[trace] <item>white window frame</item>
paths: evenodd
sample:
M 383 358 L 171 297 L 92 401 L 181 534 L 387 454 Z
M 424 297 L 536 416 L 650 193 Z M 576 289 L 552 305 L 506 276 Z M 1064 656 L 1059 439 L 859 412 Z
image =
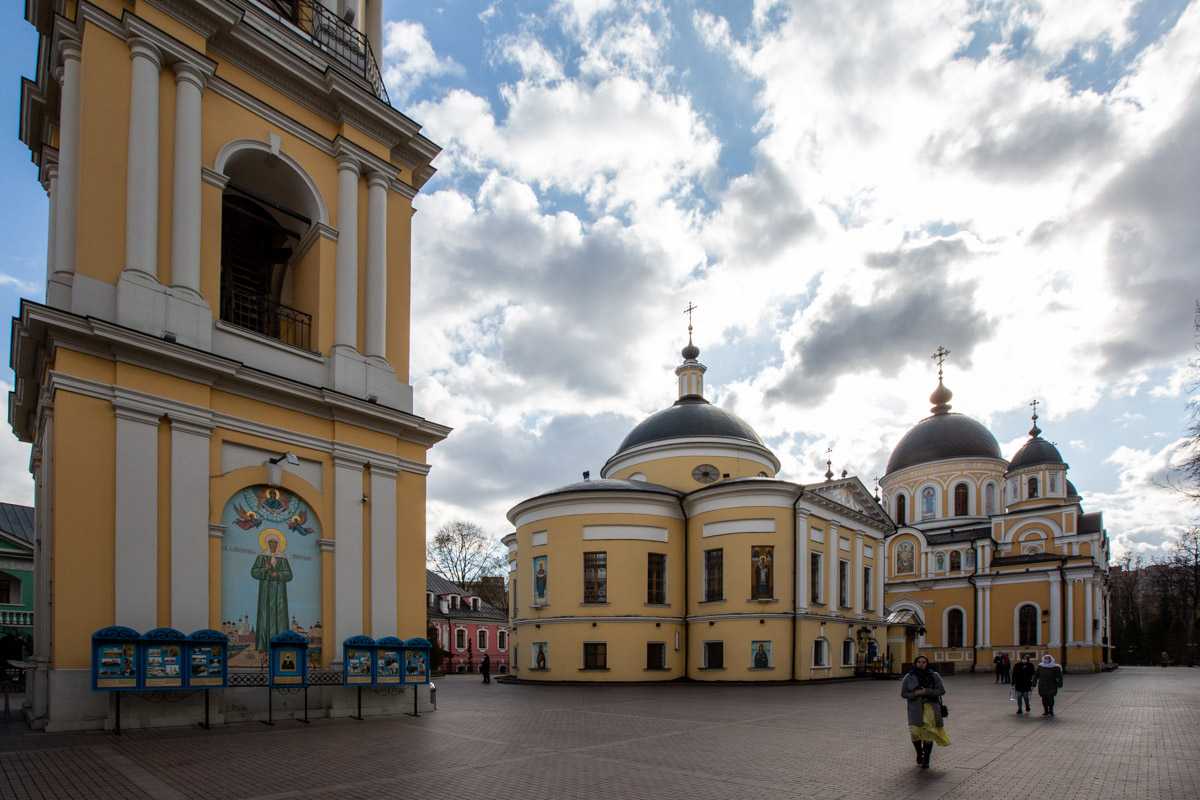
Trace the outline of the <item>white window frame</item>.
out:
M 810 556 L 808 576 L 811 582 L 811 569 L 812 559 L 816 557 L 818 577 L 815 583 L 816 595 L 814 599 L 812 592 L 812 588 L 810 585 L 810 602 L 820 605 L 826 602 L 825 594 L 827 590 L 825 577 L 824 553 L 817 551 L 811 551 Z
M 851 572 L 851 562 L 847 559 L 839 559 L 838 564 L 838 574 L 837 578 L 838 584 L 838 602 L 839 608 L 852 608 L 854 599 Z
M 486 628 L 484 627 L 479 627 L 476 632 L 476 643 L 477 651 L 482 653 L 487 651 L 490 637 Z
M 813 645 L 811 649 L 812 663 L 812 668 L 825 668 L 829 667 L 828 660 L 828 641 L 823 637 L 819 637 L 813 641 Z M 821 658 L 819 662 L 818 658 L 819 654 Z
M 965 609 L 962 606 L 952 605 L 943 610 L 942 619 L 942 647 L 965 647 L 969 638 L 968 619 Z M 956 645 L 949 644 L 949 617 L 951 612 L 956 610 L 963 614 L 963 639 L 962 644 Z
M 508 632 L 504 630 L 497 630 L 497 647 L 498 651 L 503 652 L 508 650 Z
M 854 657 L 856 648 L 853 639 L 847 638 L 843 640 L 842 649 L 842 667 L 851 667 L 855 665 Z M 849 653 L 849 659 L 846 658 Z
M 702 655 L 703 669 L 725 669 L 724 644 L 724 640 L 707 640 L 702 643 Z M 721 667 L 709 667 L 709 645 L 719 645 L 721 652 Z
M 1039 647 L 1044 646 L 1042 641 L 1043 637 L 1042 626 L 1043 622 L 1042 609 L 1038 603 L 1034 601 L 1026 601 L 1018 603 L 1014 608 L 1013 613 L 1013 648 L 1026 647 Z M 1019 644 L 1020 638 L 1020 610 L 1026 606 L 1032 606 L 1035 610 L 1035 631 L 1036 633 L 1034 645 L 1023 645 Z
M 864 609 L 870 611 L 874 610 L 875 606 L 872 588 L 873 588 L 873 567 L 870 565 L 863 565 L 863 585 Z
M 453 633 L 453 640 L 454 650 L 458 652 L 463 652 L 466 650 L 467 638 L 467 629 L 463 626 L 456 626 Z M 460 633 L 462 644 L 460 645 Z

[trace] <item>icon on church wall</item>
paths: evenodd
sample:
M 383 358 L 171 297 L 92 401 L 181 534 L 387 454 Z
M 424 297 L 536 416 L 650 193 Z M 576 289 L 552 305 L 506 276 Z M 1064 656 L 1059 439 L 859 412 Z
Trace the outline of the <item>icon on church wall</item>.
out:
M 229 638 L 228 658 L 230 667 L 260 668 L 271 638 L 288 630 L 310 639 L 310 653 L 320 653 L 321 641 L 320 525 L 306 502 L 286 489 L 257 485 L 236 492 L 227 502 L 221 517 L 226 529 L 222 540 L 222 630 Z
M 546 605 L 547 582 L 548 572 L 547 564 L 548 560 L 547 556 L 538 556 L 533 558 L 533 605 Z
M 922 515 L 922 519 L 928 519 L 934 517 L 934 510 L 935 492 L 932 487 L 925 487 L 922 491 L 921 495 Z
M 970 570 L 975 568 L 975 550 L 970 549 L 965 552 L 964 559 L 964 569 Z
M 534 658 L 534 669 L 548 669 L 548 644 L 545 642 L 534 642 L 532 647 Z
M 944 572 L 946 569 L 946 557 L 944 553 L 937 553 L 935 557 L 935 570 L 938 572 Z
M 996 505 L 995 500 L 995 494 L 996 490 L 994 484 L 988 483 L 985 487 L 985 512 L 988 516 L 995 514 L 995 509 Z
M 754 546 L 751 552 L 751 568 L 752 572 L 751 581 L 751 599 L 773 599 L 773 569 L 774 563 L 773 546 Z
M 896 557 L 896 571 L 899 573 L 910 573 L 914 571 L 915 555 L 914 545 L 910 542 L 905 541 L 898 544 L 895 551 Z
M 1057 494 L 1058 492 L 1057 480 L 1058 476 L 1057 473 L 1050 472 L 1048 480 L 1048 489 L 1051 494 Z
M 753 641 L 751 644 L 752 665 L 754 669 L 763 669 L 770 668 L 771 664 L 771 641 Z

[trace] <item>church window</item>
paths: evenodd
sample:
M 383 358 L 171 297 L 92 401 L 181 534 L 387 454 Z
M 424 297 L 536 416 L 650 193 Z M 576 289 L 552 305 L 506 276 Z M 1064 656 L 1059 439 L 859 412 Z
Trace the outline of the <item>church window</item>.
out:
M 813 654 L 812 661 L 812 667 L 823 667 L 827 666 L 827 642 L 823 639 L 818 639 L 814 641 L 812 651 Z
M 477 632 L 477 650 L 482 653 L 488 649 L 488 633 L 486 629 L 479 629 Z
M 935 513 L 934 509 L 936 493 L 933 487 L 926 486 L 922 491 L 921 496 L 921 515 L 922 519 L 929 519 L 934 517 Z
M 955 516 L 966 516 L 968 513 L 968 486 L 964 483 L 960 483 L 955 486 L 954 493 L 954 512 Z
M 508 648 L 508 632 L 502 630 L 497 632 L 497 649 L 500 651 L 506 651 Z
M 905 495 L 901 494 L 896 497 L 896 523 L 899 525 L 906 525 L 906 500 Z
M 996 488 L 994 483 L 988 483 L 985 487 L 985 514 L 990 515 L 988 516 L 995 514 L 996 510 L 995 498 Z
M 723 600 L 723 549 L 718 549 L 704 551 L 704 601 L 709 602 Z
M 954 571 L 958 571 L 962 569 L 962 554 L 958 551 L 952 551 L 949 556 L 949 560 L 950 570 Z
M 838 567 L 838 585 L 839 605 L 845 609 L 850 606 L 850 595 L 849 562 L 845 560 L 839 560 Z
M 703 669 L 723 669 L 723 642 L 719 641 L 714 641 L 710 642 L 704 642 L 703 649 Z
M 874 606 L 872 588 L 872 568 L 869 566 L 864 566 L 863 571 L 863 587 L 864 605 L 866 610 L 873 610 Z
M 843 641 L 842 648 L 842 666 L 854 666 L 854 652 L 855 648 L 853 640 L 847 639 Z
M 455 650 L 462 651 L 466 649 L 466 630 L 462 628 L 455 629 Z
M 1039 497 L 1039 488 L 1038 479 L 1035 477 L 1030 477 L 1028 484 L 1028 498 L 1035 498 Z
M 0 578 L 0 604 L 9 604 L 12 602 L 10 598 L 12 593 L 10 580 L 6 578 Z
M 960 609 L 951 609 L 947 614 L 947 647 L 962 647 L 964 639 L 964 612 Z
M 647 649 L 646 669 L 665 669 L 667 665 L 666 662 L 666 644 L 661 642 L 647 642 Z
M 666 604 L 665 584 L 667 555 L 658 553 L 648 553 L 647 598 L 647 604 Z
M 606 589 L 607 587 L 606 552 L 585 552 L 584 557 L 584 603 L 607 603 Z
M 821 588 L 823 584 L 822 575 L 822 565 L 823 557 L 821 553 L 810 553 L 810 602 L 818 604 L 822 602 L 822 597 Z
M 607 669 L 606 652 L 606 643 L 597 642 L 584 643 L 584 669 L 593 669 L 600 670 Z
M 1037 608 L 1033 605 L 1023 605 L 1018 612 L 1018 646 L 1036 646 L 1038 642 L 1038 633 L 1039 625 Z

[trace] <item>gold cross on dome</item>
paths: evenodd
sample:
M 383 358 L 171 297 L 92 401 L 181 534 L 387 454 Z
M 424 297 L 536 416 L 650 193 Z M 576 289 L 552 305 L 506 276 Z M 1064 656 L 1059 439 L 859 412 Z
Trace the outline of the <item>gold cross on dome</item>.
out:
M 693 304 L 689 300 L 689 304 L 684 313 L 686 313 L 689 317 L 689 331 L 693 330 L 692 329 L 692 313 L 699 308 Z
M 1030 403 L 1030 404 L 1033 409 L 1033 418 L 1036 422 L 1037 416 L 1036 412 L 1039 401 L 1036 399 Z
M 950 351 L 939 345 L 939 349 L 930 357 L 937 360 L 939 369 L 939 378 L 942 378 L 942 368 L 945 357 L 949 355 Z

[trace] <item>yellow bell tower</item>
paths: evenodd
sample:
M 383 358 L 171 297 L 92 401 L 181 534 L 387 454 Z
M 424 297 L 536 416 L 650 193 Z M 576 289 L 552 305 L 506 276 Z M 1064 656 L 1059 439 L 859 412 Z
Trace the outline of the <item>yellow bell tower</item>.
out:
M 440 149 L 389 103 L 376 57 L 382 48 L 382 0 L 26 0 L 26 18 L 41 34 L 35 78 L 23 82 L 20 127 L 50 200 L 45 299 L 24 301 L 13 325 L 9 422 L 20 440 L 32 443 L 37 533 L 36 669 L 30 689 L 34 726 L 60 730 L 103 726 L 110 697 L 89 691 L 90 635 L 105 626 L 221 631 L 229 635 L 232 667 L 260 668 L 265 638 L 288 629 L 309 637 L 314 667 L 338 667 L 341 641 L 353 635 L 424 637 L 425 488 L 428 450 L 450 430 L 414 414 L 409 376 L 412 203 Z M 176 719 L 129 704 L 122 725 L 170 724 L 197 717 L 181 703 Z M 255 718 L 256 708 L 218 707 L 218 719 Z M 271 570 L 253 566 L 267 556 Z

